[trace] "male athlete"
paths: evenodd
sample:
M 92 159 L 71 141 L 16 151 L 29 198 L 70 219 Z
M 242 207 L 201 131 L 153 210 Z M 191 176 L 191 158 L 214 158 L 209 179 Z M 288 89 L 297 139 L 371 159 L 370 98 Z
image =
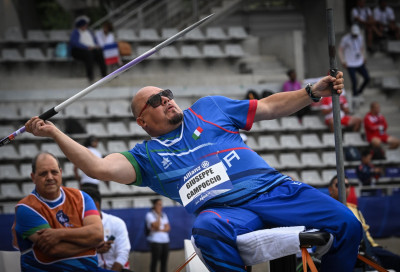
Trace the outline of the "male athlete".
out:
M 103 158 L 96 157 L 90 151 L 67 136 L 49 122 L 45 122 L 36 116 L 26 123 L 27 131 L 35 135 L 53 138 L 67 157 L 71 161 L 88 175 L 101 180 L 112 180 L 120 183 L 149 187 L 160 194 L 182 203 L 188 211 L 197 215 L 192 232 L 192 237 L 196 246 L 201 252 L 200 256 L 210 271 L 245 271 L 245 266 L 236 245 L 236 236 L 264 228 L 299 225 L 323 230 L 333 234 L 334 240 L 329 252 L 321 258 L 323 271 L 352 271 L 355 263 L 361 236 L 361 224 L 347 208 L 330 197 L 309 186 L 280 173 L 269 165 L 243 142 L 238 129 L 250 130 L 255 121 L 268 120 L 290 115 L 322 97 L 331 95 L 331 85 L 340 94 L 343 87 L 343 73 L 339 72 L 336 77 L 326 76 L 316 83 L 296 91 L 274 94 L 260 100 L 233 100 L 220 96 L 212 96 L 201 98 L 188 109 L 183 112 L 175 102 L 171 91 L 149 86 L 142 88 L 132 100 L 132 110 L 137 122 L 152 138 L 124 152 L 111 154 Z

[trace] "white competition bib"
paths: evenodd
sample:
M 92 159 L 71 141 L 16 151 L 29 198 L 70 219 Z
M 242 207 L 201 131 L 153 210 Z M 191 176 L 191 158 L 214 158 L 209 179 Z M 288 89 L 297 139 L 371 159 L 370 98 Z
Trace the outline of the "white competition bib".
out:
M 188 212 L 194 212 L 206 203 L 210 199 L 218 195 L 228 191 L 233 187 L 228 175 L 223 164 L 216 155 L 203 160 L 186 173 L 180 183 L 181 185 L 179 190 L 179 194 L 183 204 Z

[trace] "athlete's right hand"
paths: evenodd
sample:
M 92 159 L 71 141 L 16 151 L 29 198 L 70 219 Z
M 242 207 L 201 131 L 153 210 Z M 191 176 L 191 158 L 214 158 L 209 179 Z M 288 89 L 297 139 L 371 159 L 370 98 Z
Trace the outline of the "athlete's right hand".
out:
M 53 123 L 49 121 L 45 121 L 41 119 L 40 120 L 38 116 L 36 116 L 27 121 L 25 125 L 26 131 L 31 133 L 36 136 L 47 137 L 51 137 L 55 134 L 58 129 L 56 127 Z

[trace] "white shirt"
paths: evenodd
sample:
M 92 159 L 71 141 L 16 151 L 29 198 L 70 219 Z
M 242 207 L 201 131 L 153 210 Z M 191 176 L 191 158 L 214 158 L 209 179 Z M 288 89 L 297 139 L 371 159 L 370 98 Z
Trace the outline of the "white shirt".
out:
M 80 172 L 79 170 L 81 178 L 80 183 L 82 184 L 86 183 L 97 184 L 97 185 L 99 184 L 99 180 L 92 178 L 88 176 L 82 171 L 80 169 Z M 89 150 L 95 155 L 100 158 L 102 158 L 102 156 L 101 154 L 96 148 L 92 147 L 88 147 Z
M 353 23 L 357 23 L 356 22 L 355 18 L 358 18 L 363 21 L 367 21 L 368 17 L 371 16 L 372 16 L 372 12 L 370 8 L 369 7 L 365 7 L 361 8 L 359 7 L 355 7 L 352 9 L 351 18 Z
M 92 35 L 89 30 L 83 30 L 79 29 L 80 37 L 79 42 L 89 47 L 94 47 L 96 45 Z
M 374 19 L 384 25 L 388 25 L 390 21 L 394 21 L 395 19 L 395 15 L 393 9 L 390 7 L 386 6 L 385 10 L 383 12 L 379 7 L 375 7 L 374 10 Z
M 362 51 L 363 51 L 363 39 L 361 35 L 356 36 L 354 39 L 350 33 L 342 37 L 340 44 L 340 48 L 343 49 L 344 59 L 347 65 L 347 67 L 357 67 L 361 66 L 364 62 L 364 59 Z
M 131 247 L 128 233 L 126 225 L 124 221 L 118 217 L 102 212 L 102 220 L 104 232 L 104 240 L 107 241 L 112 234 L 115 238 L 114 242 L 111 246 L 110 250 L 106 253 L 98 254 L 98 266 L 102 267 L 110 270 L 115 261 L 119 263 L 125 268 L 129 268 L 129 264 L 127 264 Z
M 106 35 L 102 29 L 97 31 L 95 33 L 98 44 L 102 47 L 104 47 L 104 45 L 109 44 L 115 43 L 114 33 L 110 32 Z
M 158 243 L 169 243 L 170 241 L 168 232 L 162 231 L 151 231 L 147 239 L 149 242 Z M 146 214 L 146 224 L 148 229 L 151 229 L 151 225 L 152 223 L 157 221 L 157 217 L 158 215 L 152 210 Z M 167 216 L 163 211 L 162 216 L 160 222 L 160 229 L 162 230 L 164 229 L 166 224 L 170 224 Z

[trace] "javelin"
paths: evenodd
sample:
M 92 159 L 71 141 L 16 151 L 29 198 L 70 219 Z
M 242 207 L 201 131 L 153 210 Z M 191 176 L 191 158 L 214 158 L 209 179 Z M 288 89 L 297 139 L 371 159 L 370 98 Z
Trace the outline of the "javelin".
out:
M 336 159 L 336 169 L 337 171 L 338 183 L 339 201 L 344 204 L 346 204 L 346 198 L 344 176 L 344 160 L 342 144 L 342 133 L 341 124 L 340 105 L 339 96 L 332 87 L 332 98 L 333 114 L 335 143 Z M 327 11 L 327 19 L 328 41 L 329 58 L 330 66 L 330 75 L 336 78 L 337 72 L 336 56 L 335 41 L 335 34 L 333 18 L 333 11 L 330 7 Z
M 212 16 L 215 14 L 211 14 L 206 17 L 202 19 L 169 38 L 146 52 L 116 70 L 73 96 L 56 106 L 41 114 L 39 118 L 43 120 L 48 120 L 62 110 L 77 100 L 81 98 L 89 93 L 98 87 L 106 83 L 123 73 L 143 60 L 149 57 L 158 51 L 167 46 L 188 32 L 197 27 Z M 25 125 L 19 129 L 0 141 L 0 147 L 9 143 L 15 139 L 19 135 L 26 131 Z

